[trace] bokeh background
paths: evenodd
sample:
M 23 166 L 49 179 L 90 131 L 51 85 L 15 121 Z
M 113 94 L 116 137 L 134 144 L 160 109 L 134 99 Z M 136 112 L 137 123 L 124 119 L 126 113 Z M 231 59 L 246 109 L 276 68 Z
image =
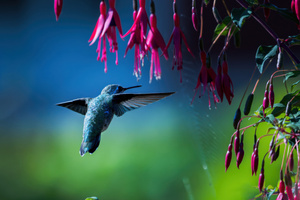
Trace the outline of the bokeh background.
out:
M 0 13 L 0 164 L 0 199 L 21 199 L 25 200 L 46 199 L 84 199 L 89 196 L 96 196 L 103 200 L 126 199 L 176 199 L 180 200 L 213 199 L 251 199 L 258 193 L 257 184 L 258 176 L 251 176 L 250 161 L 253 142 L 253 131 L 249 131 L 245 136 L 245 158 L 238 171 L 235 166 L 236 161 L 234 156 L 229 170 L 225 174 L 224 159 L 233 129 L 231 121 L 255 66 L 254 55 L 259 44 L 275 44 L 272 38 L 252 19 L 246 22 L 243 28 L 241 49 L 236 50 L 231 45 L 228 52 L 229 72 L 235 86 L 235 96 L 231 106 L 226 102 L 217 105 L 217 109 L 209 109 L 207 96 L 197 97 L 191 106 L 191 102 L 200 69 L 199 57 L 194 58 L 183 48 L 184 62 L 183 83 L 179 83 L 179 72 L 171 69 L 171 57 L 168 62 L 161 57 L 162 79 L 149 84 L 149 59 L 145 59 L 145 65 L 142 69 L 142 78 L 138 82 L 133 75 L 133 51 L 129 51 L 127 58 L 123 58 L 128 38 L 123 41 L 118 37 L 119 45 L 119 66 L 114 65 L 115 54 L 108 53 L 108 72 L 104 74 L 104 64 L 96 60 L 96 45 L 88 46 L 88 41 L 99 15 L 99 0 L 82 1 L 74 0 L 64 0 L 63 10 L 58 22 L 54 21 L 53 0 L 42 1 L 30 0 L 1 0 Z M 100 146 L 94 154 L 81 157 L 78 153 L 82 137 L 83 116 L 67 109 L 55 106 L 56 103 L 82 97 L 93 97 L 98 95 L 105 86 L 114 83 L 127 87 L 140 84 L 144 87 L 130 91 L 138 93 L 176 91 L 175 95 L 156 103 L 128 113 L 119 118 L 115 117 L 107 131 L 103 134 Z M 198 55 L 198 33 L 193 30 L 191 19 L 191 1 L 178 1 L 178 11 L 181 15 L 181 26 L 195 55 Z M 167 1 L 155 1 L 159 28 L 165 40 L 169 38 L 173 27 L 172 14 L 172 0 Z M 271 12 L 270 25 L 283 37 L 298 34 L 296 25 Z M 132 1 L 117 1 L 116 7 L 119 12 L 124 32 L 128 30 L 132 23 Z M 216 24 L 211 13 L 211 4 L 204 11 L 204 27 L 205 49 L 209 47 L 214 28 Z M 266 167 L 266 185 L 276 185 L 279 175 L 278 167 L 280 163 L 273 163 L 271 168 L 268 161 Z M 264 88 L 264 81 L 261 81 L 255 99 L 257 100 L 253 107 L 258 109 Z M 220 40 L 212 50 L 213 67 L 216 68 L 216 58 L 223 44 Z M 276 95 L 284 92 L 280 80 L 276 86 Z M 221 2 L 217 2 L 222 16 L 226 14 Z M 276 5 L 289 7 L 289 1 L 281 1 Z M 229 8 L 238 7 L 235 1 L 228 1 Z M 273 71 L 275 67 L 275 61 L 270 68 L 266 73 Z M 266 150 L 270 141 L 265 141 Z M 256 71 L 255 80 L 260 75 Z M 149 14 L 149 1 L 146 1 Z M 253 89 L 254 81 L 249 88 Z

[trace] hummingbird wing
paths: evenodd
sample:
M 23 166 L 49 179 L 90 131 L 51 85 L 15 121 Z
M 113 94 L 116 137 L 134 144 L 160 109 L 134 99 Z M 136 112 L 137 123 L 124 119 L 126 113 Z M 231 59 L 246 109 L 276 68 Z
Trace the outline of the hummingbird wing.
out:
M 66 107 L 67 108 L 74 111 L 79 113 L 85 115 L 87 111 L 88 104 L 92 98 L 80 98 L 76 99 L 69 101 L 64 102 L 56 104 L 58 106 Z
M 115 115 L 120 116 L 122 116 L 125 112 L 130 111 L 149 104 L 162 99 L 175 93 L 173 92 L 169 92 L 171 93 L 159 93 L 139 94 L 114 94 L 113 97 L 113 102 Z

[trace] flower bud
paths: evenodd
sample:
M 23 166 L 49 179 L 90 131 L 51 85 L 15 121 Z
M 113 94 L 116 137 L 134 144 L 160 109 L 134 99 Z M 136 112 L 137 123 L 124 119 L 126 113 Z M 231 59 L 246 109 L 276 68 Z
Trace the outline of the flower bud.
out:
M 253 154 L 252 152 L 251 162 L 252 176 L 255 172 L 255 176 L 256 175 L 258 167 L 259 160 L 258 155 L 258 151 L 257 147 L 258 149 L 258 143 L 254 149 Z
M 271 83 L 269 87 L 269 102 L 272 109 L 273 109 L 274 101 L 274 97 L 273 84 Z
M 241 138 L 241 142 L 239 146 L 239 150 L 237 154 L 237 168 L 239 168 L 239 166 L 241 163 L 243 159 L 244 155 L 243 143 L 243 139 L 244 135 L 242 134 Z
M 234 118 L 233 123 L 234 128 L 237 129 L 238 124 L 241 118 L 241 111 L 239 107 L 236 111 Z
M 56 20 L 57 22 L 61 13 L 63 4 L 63 0 L 54 0 L 54 10 L 56 18 Z
M 271 161 L 271 163 L 275 161 L 276 161 L 279 156 L 280 150 L 280 146 L 278 146 L 276 152 L 272 154 Z M 274 148 L 275 150 L 275 147 Z
M 240 133 L 238 129 L 235 133 L 234 148 L 234 150 L 237 157 L 237 154 L 239 150 L 239 143 L 240 145 L 239 137 Z
M 279 192 L 284 194 L 285 190 L 285 185 L 282 179 L 279 184 Z
M 254 96 L 254 94 L 253 93 L 249 94 L 249 95 L 245 104 L 244 113 L 244 115 L 248 115 L 251 109 L 252 104 Z
M 193 26 L 196 32 L 198 29 L 198 22 L 196 8 L 194 7 L 192 7 L 192 20 Z
M 289 172 L 287 172 L 286 171 L 285 176 L 286 190 L 288 198 L 291 199 L 293 199 L 292 184 L 292 182 Z
M 278 54 L 276 68 L 277 66 L 278 71 L 279 70 L 282 68 L 283 64 L 283 54 L 281 50 Z
M 228 150 L 225 157 L 225 173 L 230 165 L 232 156 L 232 144 L 230 143 L 228 147 Z
M 261 172 L 259 176 L 258 189 L 259 187 L 259 189 L 261 193 L 264 183 L 264 161 L 263 159 L 262 165 Z
M 264 94 L 263 105 L 263 109 L 264 111 L 267 107 L 268 109 L 269 104 L 268 95 L 268 90 L 266 89 Z

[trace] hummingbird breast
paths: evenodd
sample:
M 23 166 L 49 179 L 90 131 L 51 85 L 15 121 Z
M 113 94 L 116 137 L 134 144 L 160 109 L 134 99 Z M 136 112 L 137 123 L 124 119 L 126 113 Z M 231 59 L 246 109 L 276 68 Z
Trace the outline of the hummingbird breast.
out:
M 98 137 L 101 133 L 107 129 L 114 115 L 111 100 L 111 96 L 107 95 L 100 95 L 94 99 L 90 102 L 88 108 L 84 121 L 83 138 L 86 142 L 91 141 L 96 137 Z

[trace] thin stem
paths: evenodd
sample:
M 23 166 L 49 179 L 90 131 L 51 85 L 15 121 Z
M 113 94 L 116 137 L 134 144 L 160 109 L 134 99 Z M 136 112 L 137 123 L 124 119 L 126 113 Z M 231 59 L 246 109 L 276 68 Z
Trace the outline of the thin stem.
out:
M 202 0 L 201 4 L 200 15 L 200 33 L 199 38 L 202 38 L 203 28 L 203 10 L 204 0 Z
M 224 6 L 224 8 L 225 8 L 228 15 L 229 16 L 231 16 L 231 14 L 228 8 L 227 7 L 227 6 L 224 0 L 222 0 L 222 2 Z
M 261 25 L 276 41 L 280 40 L 277 34 L 261 19 L 260 18 L 253 10 L 251 14 L 256 21 L 261 24 Z M 285 43 L 280 43 L 280 46 L 285 49 L 286 52 L 291 56 L 294 61 L 298 64 L 300 63 L 300 61 L 294 54 L 290 49 Z M 236 0 L 240 5 L 246 9 L 248 8 L 248 3 L 243 0 Z

